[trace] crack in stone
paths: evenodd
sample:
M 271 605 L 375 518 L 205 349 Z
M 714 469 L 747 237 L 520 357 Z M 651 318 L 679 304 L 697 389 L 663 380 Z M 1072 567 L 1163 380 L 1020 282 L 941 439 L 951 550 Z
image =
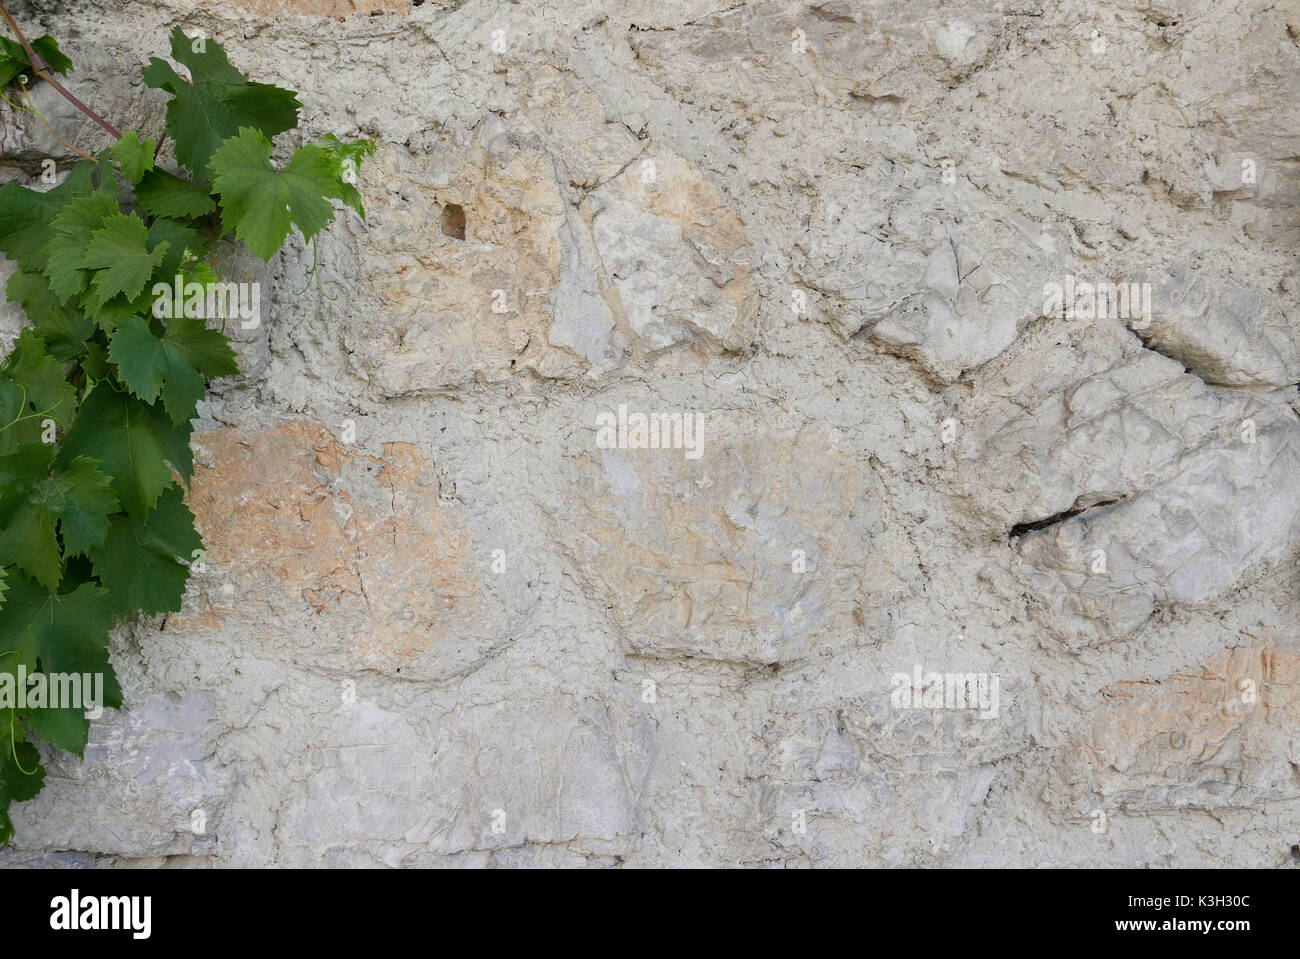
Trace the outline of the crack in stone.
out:
M 1124 501 L 1130 497 L 1126 495 L 1104 500 L 1085 506 L 1079 506 L 1078 501 L 1070 508 L 1042 519 L 1015 524 L 1008 531 L 1008 539 L 1021 537 L 1029 532 L 1040 530 L 1053 526 L 1083 514 Z

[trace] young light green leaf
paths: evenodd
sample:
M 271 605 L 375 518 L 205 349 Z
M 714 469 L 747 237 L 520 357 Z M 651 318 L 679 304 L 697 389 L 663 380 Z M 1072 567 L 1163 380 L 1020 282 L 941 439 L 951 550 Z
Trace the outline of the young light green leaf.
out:
M 214 188 L 221 198 L 223 225 L 245 243 L 251 251 L 268 261 L 278 251 L 289 231 L 291 220 L 309 241 L 334 217 L 334 208 L 325 197 L 341 197 L 341 184 L 325 151 L 312 145 L 300 147 L 283 170 L 276 172 L 270 165 L 271 143 L 255 130 L 244 127 L 237 136 L 225 142 L 212 158 Z
M 141 142 L 138 133 L 132 130 L 125 133 L 110 150 L 110 155 L 119 165 L 123 175 L 133 184 L 139 183 L 144 174 L 154 168 L 154 150 L 157 142 L 151 138 Z
M 118 213 L 107 218 L 103 227 L 93 233 L 83 258 L 84 265 L 97 271 L 91 281 L 94 300 L 101 307 L 110 299 L 119 294 L 124 294 L 128 300 L 135 300 L 154 271 L 161 262 L 168 248 L 168 243 L 160 243 L 151 250 L 147 247 L 148 233 L 146 225 L 137 217 Z
M 324 151 L 340 184 L 339 198 L 363 217 L 365 216 L 361 195 L 356 188 L 363 160 L 374 153 L 377 144 L 372 140 L 366 139 L 347 142 L 341 140 L 332 133 L 325 135 L 317 145 Z
M 85 268 L 84 255 L 91 234 L 105 225 L 108 218 L 119 213 L 117 200 L 99 191 L 70 199 L 51 223 L 53 235 L 42 251 L 46 258 L 45 273 L 55 294 L 63 304 L 83 292 L 89 279 L 89 271 Z

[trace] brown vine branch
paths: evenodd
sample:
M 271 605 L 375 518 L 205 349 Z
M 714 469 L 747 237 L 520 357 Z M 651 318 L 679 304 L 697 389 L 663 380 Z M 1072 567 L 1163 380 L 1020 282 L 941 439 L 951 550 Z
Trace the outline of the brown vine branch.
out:
M 27 55 L 34 74 L 47 82 L 66 99 L 115 138 L 121 140 L 122 133 L 96 113 L 54 78 L 47 62 L 36 53 L 18 25 L 1 0 L 0 1 L 0 13 L 16 35 Z

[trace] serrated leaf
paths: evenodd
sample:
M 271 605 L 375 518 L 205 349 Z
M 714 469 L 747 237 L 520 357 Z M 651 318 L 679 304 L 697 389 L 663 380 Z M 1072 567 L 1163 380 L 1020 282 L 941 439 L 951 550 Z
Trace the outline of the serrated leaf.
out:
M 194 218 L 207 215 L 216 209 L 216 202 L 211 198 L 207 185 L 186 180 L 160 169 L 154 169 L 144 175 L 136 189 L 137 202 L 141 209 L 153 216 L 176 218 Z
M 37 485 L 46 478 L 54 455 L 54 448 L 47 444 L 24 444 L 13 453 L 0 457 L 0 563 L 12 564 L 51 590 L 57 589 L 63 571 L 62 556 L 56 535 L 54 518 L 28 500 Z
M 118 499 L 111 486 L 111 479 L 101 471 L 97 461 L 83 456 L 75 458 L 67 470 L 57 471 L 37 486 L 29 498 L 41 510 L 58 519 L 66 555 L 86 554 L 90 549 L 101 544 L 108 532 L 108 517 L 119 510 Z
M 0 561 L 11 563 L 49 589 L 57 589 L 63 573 L 62 559 L 52 520 L 48 516 L 33 509 L 20 509 L 0 532 Z
M 111 595 L 106 589 L 88 582 L 67 593 L 50 592 L 19 576 L 4 607 L 0 609 L 0 634 L 13 644 L 18 660 L 30 673 L 39 668 L 48 675 L 54 673 L 77 674 L 103 677 L 103 705 L 113 707 L 121 706 L 121 691 L 107 655 L 109 632 L 113 623 Z M 24 725 L 56 745 L 80 753 L 85 743 L 86 723 L 77 709 L 30 708 L 22 712 Z M 23 766 L 29 770 L 34 767 L 24 759 Z M 13 669 L 11 661 L 6 661 L 5 669 Z M 7 788 L 15 789 L 11 780 Z
M 87 344 L 85 353 L 80 360 L 81 367 L 88 381 L 92 383 L 109 377 L 110 373 L 105 346 L 93 341 Z
M 97 271 L 91 280 L 92 294 L 97 305 L 101 307 L 109 300 L 121 293 L 130 301 L 139 296 L 146 283 L 165 255 L 168 244 L 160 243 L 152 251 L 147 247 L 148 233 L 146 225 L 137 217 L 118 213 L 106 219 L 103 227 L 93 233 L 82 260 L 86 266 Z
M 0 37 L 0 87 L 6 86 L 25 70 L 34 73 L 25 50 L 21 44 L 7 37 Z M 44 35 L 30 42 L 35 53 L 46 61 L 54 72 L 65 75 L 72 67 L 71 61 L 59 48 L 56 40 L 51 35 Z
M 151 613 L 180 611 L 190 569 L 177 558 L 190 559 L 194 552 L 202 548 L 202 541 L 194 527 L 194 517 L 185 504 L 181 488 L 173 485 L 164 492 L 145 522 L 122 515 L 113 518 L 105 543 L 90 553 L 95 572 L 112 593 L 115 607 L 121 614 L 134 610 Z
M 99 382 L 83 401 L 76 418 L 60 444 L 59 465 L 66 468 L 77 456 L 87 456 L 100 462 L 100 469 L 112 478 L 112 486 L 122 505 L 132 516 L 142 519 L 155 504 L 162 492 L 171 482 L 173 467 L 187 482 L 193 471 L 193 457 L 188 444 L 190 432 L 188 425 L 176 426 L 160 407 L 147 405 L 125 390 L 118 392 L 107 382 Z
M 187 251 L 194 257 L 206 257 L 209 247 L 208 242 L 199 233 L 182 223 L 173 219 L 159 218 L 149 227 L 149 242 L 152 249 L 163 243 L 168 244 L 168 249 L 155 274 L 170 281 L 182 267 L 185 260 Z
M 120 212 L 115 193 L 111 195 L 96 191 L 91 193 L 70 198 L 63 205 L 51 225 L 56 232 L 74 235 L 87 235 L 103 226 L 109 218 Z
M 41 274 L 16 271 L 10 278 L 6 287 L 8 299 L 19 304 L 26 313 L 34 328 L 42 337 L 50 354 L 59 359 L 69 359 L 81 353 L 86 340 L 94 331 L 93 321 L 76 307 L 64 307 L 50 288 L 47 277 Z
M 85 160 L 75 165 L 64 181 L 46 192 L 39 192 L 12 182 L 0 186 L 0 252 L 19 263 L 21 269 L 31 272 L 40 272 L 44 266 L 43 249 L 53 234 L 52 222 L 69 199 L 93 192 L 93 161 Z
M 50 470 L 55 449 L 47 444 L 28 444 L 0 460 L 0 563 L 11 563 L 51 590 L 57 589 L 63 574 L 63 560 L 55 527 L 61 532 L 67 555 L 79 554 L 102 543 L 108 531 L 108 515 L 118 511 L 118 499 L 111 489 L 109 477 L 99 471 L 96 461 L 80 456 L 65 470 Z
M 50 287 L 61 305 L 78 296 L 85 290 L 90 272 L 83 267 L 84 250 L 87 241 L 85 236 L 76 237 L 57 233 L 45 247 L 46 263 L 44 272 Z
M 0 455 L 8 455 L 23 445 L 41 442 L 41 418 L 34 413 L 26 400 L 26 392 L 5 373 L 0 372 L 0 427 Z
M 62 687 L 68 678 L 50 676 L 44 673 L 29 674 L 24 671 L 22 678 L 25 684 L 35 675 L 43 675 L 47 682 L 44 702 L 28 699 L 21 710 L 14 708 L 0 708 L 0 749 L 8 749 L 6 732 L 11 728 L 17 733 L 23 729 L 27 734 L 34 733 L 50 744 L 82 756 L 87 739 L 89 723 L 83 710 L 95 693 L 93 676 L 89 689 L 80 676 L 75 682 L 82 695 L 82 708 L 54 705 L 52 689 Z M 17 659 L 10 656 L 0 656 L 0 681 L 16 692 L 19 682 Z M 16 695 L 6 701 L 16 704 Z M 25 764 L 25 769 L 32 770 L 31 764 Z
M 0 742 L 0 777 L 0 845 L 7 844 L 14 834 L 12 821 L 9 815 L 10 803 L 29 800 L 39 793 L 44 781 L 45 771 L 41 765 L 39 753 L 33 745 L 23 740 L 8 742 L 9 737 L 5 735 Z M 11 728 L 10 710 L 0 708 L 0 717 L 4 730 Z
M 213 156 L 214 188 L 221 198 L 223 226 L 246 244 L 250 250 L 268 261 L 278 251 L 289 231 L 291 220 L 308 241 L 334 218 L 334 208 L 326 198 L 341 196 L 340 184 L 333 171 L 330 158 L 320 148 L 309 145 L 300 147 L 283 170 L 276 172 L 270 165 L 271 143 L 255 130 L 244 128 Z
M 326 134 L 317 145 L 324 151 L 330 162 L 332 170 L 340 185 L 338 198 L 351 207 L 361 216 L 365 216 L 362 198 L 355 185 L 358 180 L 362 163 L 366 157 L 373 155 L 377 146 L 373 140 L 366 139 L 347 142 L 341 140 L 333 134 Z
M 136 131 L 126 131 L 110 150 L 111 157 L 119 164 L 122 174 L 133 184 L 138 184 L 144 175 L 154 167 L 154 150 L 157 142 L 151 138 L 141 142 Z
M 7 801 L 24 801 L 36 797 L 42 786 L 45 772 L 40 763 L 39 751 L 31 744 L 20 740 L 6 750 L 0 770 L 0 794 Z
M 32 410 L 41 418 L 47 417 L 62 425 L 70 424 L 76 408 L 76 391 L 67 381 L 64 374 L 65 362 L 50 356 L 39 333 L 28 328 L 20 334 L 4 364 L 4 368 L 13 382 L 21 387 Z
M 39 442 L 22 445 L 12 453 L 0 457 L 0 522 L 25 501 L 30 490 L 48 475 L 56 452 L 55 446 Z
M 91 584 L 83 584 L 69 593 L 56 594 L 19 575 L 11 584 L 6 604 L 0 611 L 0 633 L 17 651 L 19 660 L 30 671 L 40 668 L 47 672 L 104 673 L 106 705 L 111 705 L 109 691 L 111 685 L 115 693 L 116 703 L 120 705 L 120 693 L 115 680 L 110 685 L 111 667 L 107 655 L 109 633 L 113 625 L 112 598 L 107 589 Z
M 161 394 L 165 406 L 174 423 L 183 423 L 195 416 L 197 403 L 205 395 L 207 379 L 238 373 L 235 355 L 223 333 L 207 328 L 202 319 L 179 316 L 167 321 L 167 327 L 162 337 L 155 336 L 147 322 L 139 317 L 130 317 L 121 322 L 112 337 L 109 352 L 110 359 L 117 364 L 121 381 L 144 401 L 151 402 Z
M 146 286 L 134 300 L 128 300 L 125 296 L 119 295 L 100 305 L 88 304 L 87 309 L 91 312 L 96 326 L 107 334 L 111 334 L 121 320 L 134 315 L 142 315 L 150 312 L 153 306 L 154 300 L 151 286 Z M 90 298 L 83 296 L 83 303 Z
M 220 45 L 210 38 L 205 40 L 202 51 L 195 51 L 193 42 L 177 27 L 171 34 L 172 57 L 189 69 L 193 82 L 182 79 L 169 63 L 154 57 L 141 73 L 147 86 L 173 93 L 167 108 L 165 129 L 175 142 L 177 158 L 195 175 L 209 177 L 209 160 L 223 141 L 235 135 L 242 126 L 256 128 L 269 138 L 296 126 L 300 104 L 294 92 L 273 85 L 249 82 L 228 60 Z
M 90 234 L 103 226 L 109 217 L 119 213 L 117 199 L 97 191 L 90 194 L 70 199 L 51 223 L 53 235 L 42 251 L 46 258 L 45 273 L 52 289 L 62 303 L 66 303 L 84 290 L 90 275 L 84 264 L 84 252 L 88 244 Z
M 46 706 L 42 708 L 29 708 L 21 713 L 23 721 L 29 730 L 53 745 L 73 753 L 82 757 L 88 736 L 89 722 L 85 717 L 83 709 L 62 707 L 56 708 Z

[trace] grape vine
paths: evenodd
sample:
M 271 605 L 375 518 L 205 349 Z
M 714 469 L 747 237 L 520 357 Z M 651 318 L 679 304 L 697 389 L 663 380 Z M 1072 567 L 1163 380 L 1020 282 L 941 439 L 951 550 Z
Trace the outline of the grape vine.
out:
M 14 836 L 9 806 L 36 796 L 45 778 L 37 740 L 82 757 L 90 727 L 83 708 L 53 702 L 57 676 L 102 675 L 104 707 L 121 707 L 122 695 L 108 656 L 110 631 L 130 616 L 178 611 L 202 541 L 184 497 L 193 471 L 191 424 L 210 380 L 240 373 L 225 330 L 232 294 L 207 261 L 217 244 L 234 240 L 269 262 L 294 228 L 309 242 L 333 220 L 337 200 L 365 216 L 355 176 L 373 141 L 344 142 L 331 135 L 297 148 L 285 165 L 272 164 L 273 140 L 298 126 L 300 104 L 294 91 L 246 79 L 212 38 L 190 38 L 178 27 L 170 35 L 172 63 L 153 57 L 141 73 L 145 84 L 170 96 L 158 139 L 114 128 L 56 80 L 74 68 L 51 36 L 29 41 L 1 2 L 0 14 L 17 39 L 0 36 L 0 86 L 22 96 L 33 83 L 48 83 L 114 139 L 104 150 L 75 163 L 60 183 L 44 191 L 9 182 L 0 188 L 0 251 L 17 267 L 5 290 L 30 321 L 0 365 L 0 846 Z M 168 170 L 159 161 L 167 137 L 178 165 Z

